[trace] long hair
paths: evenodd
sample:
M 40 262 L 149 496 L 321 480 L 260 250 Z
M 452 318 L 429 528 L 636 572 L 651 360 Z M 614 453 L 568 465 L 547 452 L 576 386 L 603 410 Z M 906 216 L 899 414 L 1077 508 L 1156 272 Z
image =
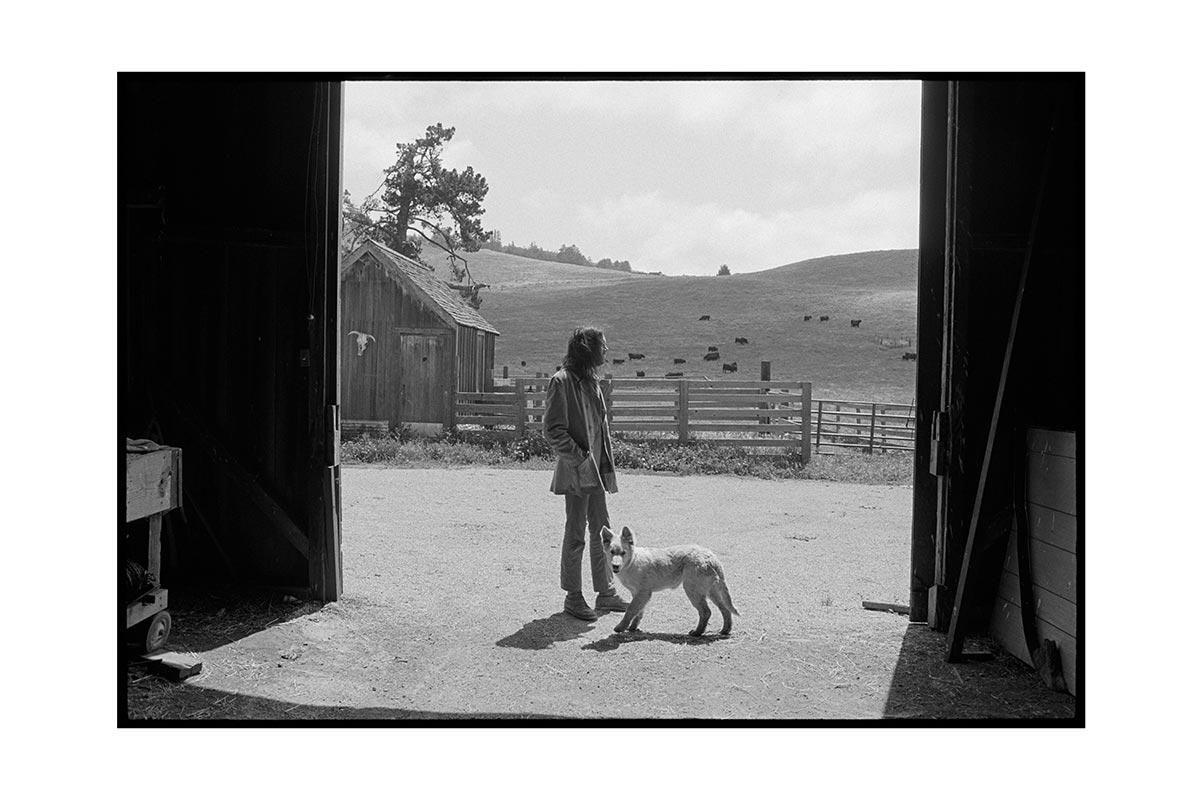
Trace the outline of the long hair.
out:
M 597 355 L 602 352 L 603 331 L 593 327 L 576 328 L 568 342 L 567 353 L 563 360 L 562 365 L 567 371 L 586 383 L 595 382 L 598 378 Z

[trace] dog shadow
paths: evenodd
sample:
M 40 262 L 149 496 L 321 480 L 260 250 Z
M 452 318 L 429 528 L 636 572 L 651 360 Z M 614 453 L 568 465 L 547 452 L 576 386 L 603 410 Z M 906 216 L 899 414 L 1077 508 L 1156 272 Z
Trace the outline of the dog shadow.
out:
M 578 619 L 564 612 L 558 612 L 547 617 L 534 620 L 527 623 L 519 630 L 497 641 L 496 646 L 532 650 L 544 650 L 558 642 L 568 641 L 579 637 L 593 628 L 594 623 Z
M 685 634 L 649 633 L 637 631 L 635 632 L 614 633 L 603 639 L 585 645 L 580 649 L 601 652 L 610 652 L 624 645 L 647 641 L 660 641 L 689 646 L 708 645 L 729 639 L 729 635 L 707 634 L 697 637 Z

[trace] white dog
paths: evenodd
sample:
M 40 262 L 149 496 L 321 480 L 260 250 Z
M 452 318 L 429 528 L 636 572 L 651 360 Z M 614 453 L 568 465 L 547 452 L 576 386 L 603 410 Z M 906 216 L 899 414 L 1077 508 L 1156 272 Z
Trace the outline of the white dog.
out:
M 699 623 L 689 635 L 702 636 L 711 615 L 706 599 L 710 597 L 724 615 L 721 635 L 729 635 L 732 624 L 732 615 L 740 613 L 733 606 L 720 562 L 712 552 L 695 544 L 661 549 L 635 547 L 633 535 L 629 527 L 623 527 L 620 542 L 615 542 L 612 531 L 606 526 L 601 533 L 603 543 L 608 552 L 613 572 L 617 579 L 632 592 L 632 600 L 623 618 L 615 628 L 615 632 L 637 631 L 645 608 L 653 592 L 683 586 L 685 593 L 699 613 Z

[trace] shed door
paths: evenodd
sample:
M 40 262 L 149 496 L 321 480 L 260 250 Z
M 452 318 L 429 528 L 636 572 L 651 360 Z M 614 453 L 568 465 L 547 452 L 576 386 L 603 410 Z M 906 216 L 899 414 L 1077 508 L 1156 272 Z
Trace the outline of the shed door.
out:
M 389 353 L 390 361 L 389 368 L 397 370 L 388 383 L 396 390 L 396 396 L 392 398 L 396 412 L 393 418 L 403 422 L 420 422 L 441 423 L 444 417 L 442 405 L 445 376 L 440 368 L 443 354 L 448 351 L 447 336 L 438 335 L 394 332 Z

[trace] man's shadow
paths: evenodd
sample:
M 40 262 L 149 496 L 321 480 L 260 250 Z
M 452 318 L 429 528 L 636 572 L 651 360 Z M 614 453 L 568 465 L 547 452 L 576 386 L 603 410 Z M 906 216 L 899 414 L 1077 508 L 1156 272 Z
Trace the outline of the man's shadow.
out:
M 685 634 L 649 633 L 640 631 L 634 632 L 614 633 L 603 639 L 584 645 L 581 649 L 602 652 L 610 652 L 624 645 L 628 645 L 646 641 L 663 641 L 679 645 L 693 646 L 710 644 L 730 638 L 717 634 L 708 634 L 698 637 Z
M 531 650 L 547 649 L 556 642 L 568 641 L 577 638 L 593 628 L 595 623 L 578 619 L 564 612 L 558 612 L 548 617 L 534 620 L 525 624 L 520 630 L 497 641 L 496 645 L 500 647 L 510 647 Z

